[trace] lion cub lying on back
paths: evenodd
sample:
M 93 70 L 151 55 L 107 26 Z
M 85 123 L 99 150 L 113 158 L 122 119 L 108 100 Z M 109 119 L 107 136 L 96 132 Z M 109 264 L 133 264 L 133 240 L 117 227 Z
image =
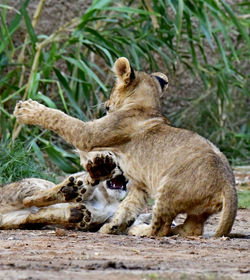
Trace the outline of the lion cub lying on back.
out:
M 19 123 L 39 125 L 47 129 L 53 130 L 82 152 L 109 150 L 114 153 L 121 168 L 126 176 L 132 183 L 127 196 L 119 206 L 113 219 L 99 230 L 103 233 L 117 233 L 122 232 L 132 223 L 145 205 L 148 197 L 155 199 L 152 221 L 150 225 L 140 225 L 131 227 L 128 233 L 141 236 L 165 236 L 174 233 L 185 235 L 202 235 L 204 223 L 210 215 L 222 210 L 221 220 L 215 236 L 227 235 L 231 230 L 237 210 L 237 197 L 235 186 L 234 176 L 226 158 L 212 143 L 195 133 L 187 130 L 172 127 L 169 122 L 161 113 L 160 98 L 167 86 L 168 80 L 164 74 L 156 73 L 149 75 L 143 72 L 133 71 L 127 58 L 120 58 L 115 62 L 114 69 L 117 79 L 109 99 L 106 104 L 108 113 L 105 117 L 89 122 L 83 122 L 69 116 L 57 110 L 51 109 L 31 100 L 18 103 L 14 113 Z M 171 230 L 171 224 L 173 220 L 180 213 L 186 213 L 187 217 L 184 223 Z
M 127 195 L 127 181 L 122 172 L 116 165 L 111 154 L 98 154 L 91 160 L 89 159 L 86 168 L 88 172 L 81 172 L 71 175 L 58 185 L 46 180 L 35 178 L 29 178 L 0 187 L 0 229 L 8 229 L 25 228 L 31 226 L 34 228 L 45 225 L 61 225 L 59 226 L 74 228 L 85 231 L 94 231 L 98 229 L 113 216 L 120 202 Z M 150 219 L 150 216 L 144 218 Z M 104 180 L 107 177 L 111 178 Z

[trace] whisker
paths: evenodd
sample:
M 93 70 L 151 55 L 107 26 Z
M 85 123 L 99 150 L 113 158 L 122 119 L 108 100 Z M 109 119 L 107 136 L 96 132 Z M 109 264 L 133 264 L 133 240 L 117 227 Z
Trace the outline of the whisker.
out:
M 105 109 L 105 102 L 101 102 L 103 103 L 99 103 L 95 105 L 91 105 L 90 108 L 94 109 L 99 108 Z

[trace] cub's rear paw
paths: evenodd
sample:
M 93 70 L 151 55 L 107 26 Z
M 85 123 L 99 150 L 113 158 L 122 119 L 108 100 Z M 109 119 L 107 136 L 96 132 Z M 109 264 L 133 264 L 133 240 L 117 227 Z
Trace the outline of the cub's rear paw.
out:
M 142 237 L 150 237 L 151 235 L 151 229 L 150 225 L 144 224 L 139 224 L 141 225 L 136 225 L 131 227 L 128 232 L 128 235 L 130 235 Z
M 70 214 L 69 223 L 71 223 L 75 225 L 79 230 L 83 230 L 86 231 L 90 229 L 91 228 L 92 218 L 92 214 L 87 208 L 84 204 L 80 204 L 70 209 Z
M 63 194 L 64 197 L 66 202 L 71 201 L 81 202 L 85 200 L 88 196 L 90 191 L 88 187 L 84 186 L 84 183 L 82 179 L 80 178 L 76 178 L 73 176 L 68 177 L 63 183 L 63 185 L 60 190 L 59 192 Z
M 86 169 L 88 172 L 91 178 L 96 181 L 100 180 L 104 180 L 110 178 L 112 175 L 114 168 L 115 170 L 116 164 L 113 159 L 112 156 L 108 155 L 106 155 L 100 154 L 102 155 L 98 155 L 91 161 L 90 159 L 86 165 Z
M 125 227 L 123 225 L 119 225 L 111 222 L 112 223 L 107 223 L 102 226 L 99 231 L 100 233 L 107 234 L 120 234 L 124 232 L 125 231 Z

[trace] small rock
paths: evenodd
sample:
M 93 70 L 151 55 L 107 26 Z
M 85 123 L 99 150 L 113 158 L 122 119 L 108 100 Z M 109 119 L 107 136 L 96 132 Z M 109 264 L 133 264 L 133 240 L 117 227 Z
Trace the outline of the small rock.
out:
M 57 236 L 65 236 L 66 234 L 66 230 L 65 229 L 57 228 L 56 227 L 55 234 Z

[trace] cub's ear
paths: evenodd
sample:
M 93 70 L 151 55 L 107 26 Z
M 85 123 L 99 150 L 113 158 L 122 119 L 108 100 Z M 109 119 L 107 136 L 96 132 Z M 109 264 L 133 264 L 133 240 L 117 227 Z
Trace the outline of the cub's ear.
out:
M 127 85 L 132 81 L 135 79 L 135 74 L 133 68 L 131 67 L 129 62 L 127 58 L 123 57 L 121 57 L 116 60 L 116 61 L 113 68 L 114 72 L 119 80 L 123 83 Z
M 161 88 L 161 92 L 160 96 L 161 98 L 168 87 L 168 78 L 165 74 L 158 72 L 154 73 L 153 72 L 152 76 L 157 79 L 158 82 Z

